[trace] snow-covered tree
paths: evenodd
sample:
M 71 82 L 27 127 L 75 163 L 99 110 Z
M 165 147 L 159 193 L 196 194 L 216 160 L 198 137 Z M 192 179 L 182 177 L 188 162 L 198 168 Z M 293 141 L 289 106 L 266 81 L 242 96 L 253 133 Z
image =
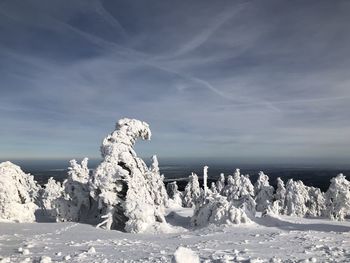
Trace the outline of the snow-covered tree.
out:
M 243 197 L 248 196 L 254 196 L 254 188 L 250 180 L 248 175 L 241 175 L 240 170 L 241 169 L 236 169 L 234 176 L 229 175 L 227 179 L 227 183 L 222 192 L 223 195 L 226 196 L 229 201 L 236 200 L 238 200 Z
M 224 189 L 225 185 L 225 177 L 223 173 L 221 173 L 219 178 L 217 182 L 216 183 L 217 192 L 221 194 L 223 189 Z
M 172 182 L 167 184 L 167 193 L 169 198 L 169 202 L 173 204 L 178 206 L 182 206 L 182 194 L 178 189 L 178 187 L 176 181 Z
M 10 162 L 2 162 L 0 165 L 0 218 L 7 220 L 21 222 L 31 222 L 35 221 L 35 213 L 39 208 L 39 204 L 38 197 L 40 188 L 32 176 L 23 172 L 20 167 Z
M 135 142 L 139 137 L 148 141 L 151 137 L 151 132 L 147 123 L 133 119 L 124 118 L 118 121 L 115 131 L 108 135 L 103 141 L 101 148 L 101 152 L 103 159 L 102 163 L 97 167 L 92 176 L 89 183 L 91 196 L 98 201 L 99 207 L 102 211 L 103 217 L 103 221 L 98 226 L 106 225 L 106 229 L 121 229 L 130 232 L 141 232 L 152 226 L 158 222 L 165 222 L 164 215 L 162 210 L 153 198 L 149 190 L 152 183 L 147 179 L 149 170 L 143 160 L 139 158 L 133 148 Z
M 67 208 L 67 204 L 66 201 L 63 196 L 64 188 L 60 182 L 58 182 L 51 177 L 45 185 L 40 194 L 41 206 L 45 213 L 45 216 L 52 220 L 59 221 L 64 221 L 65 215 L 65 212 Z M 62 210 L 63 212 L 64 214 L 62 214 Z
M 325 209 L 325 200 L 324 193 L 322 193 L 320 189 L 315 187 L 307 187 L 309 198 L 309 199 L 306 204 L 307 210 L 307 216 L 317 217 L 322 216 Z
M 203 185 L 204 195 L 205 197 L 208 193 L 208 187 L 207 183 L 208 175 L 208 168 L 209 168 L 208 166 L 204 166 L 203 171 Z
M 63 182 L 64 192 L 64 197 L 68 204 L 67 206 L 68 208 L 66 212 L 66 220 L 71 221 L 78 221 L 85 220 L 91 214 L 90 210 L 93 203 L 90 196 L 89 184 L 89 179 L 88 158 L 84 158 L 80 164 L 75 160 L 70 160 L 70 166 L 68 169 L 68 178 Z
M 308 210 L 306 206 L 306 202 L 307 203 L 309 199 L 309 195 L 307 187 L 304 185 L 302 181 L 293 181 L 293 179 L 289 179 L 286 185 L 286 191 L 284 209 L 283 213 L 287 215 L 297 216 L 304 217 Z
M 325 204 L 326 208 L 325 213 L 329 218 L 333 220 L 337 220 L 341 221 L 345 219 L 345 215 L 346 216 L 350 214 L 350 183 L 343 174 L 340 174 L 336 177 L 331 179 L 331 183 L 325 195 Z
M 261 171 L 260 170 L 258 179 L 254 186 L 255 192 L 256 210 L 259 212 L 266 212 L 269 206 L 272 204 L 274 195 L 274 189 L 269 183 L 269 177 L 266 175 Z
M 210 190 L 212 194 L 218 194 L 219 193 L 216 186 L 215 182 L 211 182 L 211 185 Z
M 183 194 L 183 198 L 182 203 L 184 207 L 191 207 L 195 206 L 197 202 L 198 202 L 201 195 L 201 189 L 199 184 L 198 177 L 195 173 L 193 173 L 189 176 L 189 180 L 186 186 Z
M 149 168 L 149 172 L 145 174 L 148 181 L 148 185 L 150 194 L 156 205 L 156 208 L 163 210 L 168 206 L 168 197 L 164 183 L 164 176 L 160 174 L 159 165 L 158 160 L 156 155 L 152 155 L 152 163 L 150 167 Z M 162 214 L 165 212 L 161 212 Z
M 240 181 L 239 195 L 240 197 L 244 197 L 248 196 L 253 197 L 254 195 L 254 187 L 250 180 L 249 175 L 241 175 Z
M 284 207 L 285 201 L 286 189 L 283 181 L 279 176 L 277 179 L 277 185 L 276 192 L 274 196 L 274 201 L 271 207 L 269 208 L 271 212 L 272 212 L 275 214 L 282 214 L 284 211 Z
M 236 224 L 247 223 L 251 222 L 249 218 L 245 212 L 241 208 L 237 208 L 232 202 L 230 202 L 224 197 L 220 195 L 210 195 L 206 197 L 204 202 L 196 206 L 193 217 L 192 217 L 191 221 L 194 226 L 205 226 L 209 224 L 214 224 L 218 225 L 225 224 Z

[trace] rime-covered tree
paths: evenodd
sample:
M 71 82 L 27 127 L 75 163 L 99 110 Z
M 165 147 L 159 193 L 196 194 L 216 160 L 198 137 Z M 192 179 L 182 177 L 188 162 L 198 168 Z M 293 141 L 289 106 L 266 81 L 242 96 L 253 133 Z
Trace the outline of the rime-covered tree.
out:
M 227 196 L 227 199 L 230 201 L 234 200 L 238 200 L 243 197 L 250 196 L 254 196 L 254 188 L 249 178 L 249 175 L 241 175 L 240 170 L 236 168 L 234 175 L 234 176 L 229 175 L 227 179 L 227 183 L 222 192 L 224 196 Z
M 325 200 L 324 193 L 322 193 L 320 189 L 315 187 L 307 187 L 309 198 L 309 199 L 306 204 L 307 210 L 307 216 L 318 217 L 323 215 L 325 208 Z
M 89 212 L 93 203 L 90 196 L 89 186 L 88 184 L 90 179 L 88 165 L 88 158 L 84 158 L 80 164 L 74 159 L 70 161 L 70 167 L 68 167 L 68 178 L 63 182 L 64 192 L 64 197 L 68 204 L 68 208 L 66 212 L 66 219 L 69 221 L 79 221 L 87 219 L 90 213 Z
M 285 198 L 286 193 L 286 189 L 283 181 L 279 176 L 277 179 L 277 185 L 276 192 L 274 196 L 274 200 L 273 204 L 270 208 L 270 212 L 271 211 L 276 214 L 283 214 L 284 210 Z
M 220 193 L 221 195 L 223 188 L 224 190 L 225 184 L 225 177 L 223 173 L 221 173 L 219 178 L 217 182 L 216 181 L 216 186 L 218 193 Z
M 23 172 L 20 167 L 10 162 L 0 163 L 0 219 L 21 222 L 31 222 L 35 221 L 35 213 L 39 208 L 38 196 L 40 188 L 32 176 Z
M 182 194 L 178 189 L 178 187 L 176 181 L 172 182 L 167 184 L 167 193 L 169 198 L 169 202 L 170 202 L 176 205 L 181 206 L 182 206 Z
M 205 226 L 209 224 L 214 224 L 218 225 L 225 224 L 236 224 L 247 223 L 251 222 L 245 211 L 240 208 L 237 208 L 233 203 L 228 201 L 224 196 L 218 195 L 208 195 L 204 201 L 196 206 L 193 217 L 192 217 L 191 221 L 194 226 Z
M 164 180 L 164 176 L 160 174 L 159 165 L 158 160 L 156 155 L 152 155 L 152 162 L 150 167 L 149 168 L 149 172 L 145 174 L 149 183 L 147 184 L 152 198 L 155 202 L 156 208 L 163 210 L 168 206 L 168 197 L 165 186 L 163 180 Z M 162 215 L 165 212 L 161 212 Z
M 189 176 L 189 180 L 186 186 L 183 194 L 183 198 L 182 203 L 184 207 L 193 207 L 197 204 L 195 203 L 198 202 L 201 195 L 201 189 L 199 184 L 198 177 L 195 173 L 193 173 Z
M 283 213 L 287 215 L 297 216 L 304 217 L 308 210 L 306 206 L 306 204 L 309 200 L 309 195 L 307 187 L 304 185 L 302 181 L 293 181 L 293 179 L 289 179 L 286 185 L 286 191 L 284 209 Z
M 211 185 L 210 190 L 212 194 L 218 194 L 219 193 L 216 186 L 215 182 L 211 182 Z
M 350 183 L 343 174 L 339 174 L 339 175 L 331 179 L 331 183 L 325 195 L 325 215 L 329 217 L 329 218 L 333 220 L 337 220 L 341 221 L 344 220 L 346 216 L 350 214 Z
M 164 216 L 163 212 L 149 191 L 151 183 L 147 177 L 149 170 L 143 160 L 139 158 L 133 148 L 136 140 L 139 138 L 146 140 L 151 139 L 151 132 L 147 123 L 138 120 L 125 118 L 118 121 L 115 131 L 108 135 L 103 141 L 101 148 L 101 152 L 103 160 L 101 164 L 97 167 L 92 176 L 89 183 L 91 196 L 97 201 L 102 212 L 102 221 L 98 226 L 105 225 L 107 229 L 120 229 L 129 232 L 141 232 L 152 226 L 157 222 L 164 222 Z
M 255 192 L 256 210 L 259 212 L 266 212 L 269 206 L 272 204 L 274 195 L 274 189 L 269 183 L 269 177 L 266 175 L 261 171 L 260 170 L 258 179 L 256 182 L 254 186 Z
M 45 216 L 52 220 L 59 221 L 63 221 L 65 214 L 63 215 L 62 216 L 61 211 L 65 211 L 67 208 L 67 204 L 63 196 L 64 189 L 61 183 L 56 181 L 51 177 L 45 185 L 43 189 L 41 191 L 41 206 L 45 213 Z

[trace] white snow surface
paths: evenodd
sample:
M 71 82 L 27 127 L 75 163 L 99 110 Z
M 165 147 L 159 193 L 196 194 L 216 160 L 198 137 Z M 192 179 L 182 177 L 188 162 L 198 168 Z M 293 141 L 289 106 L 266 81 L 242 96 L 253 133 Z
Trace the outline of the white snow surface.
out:
M 193 212 L 192 208 L 167 208 L 167 220 L 169 224 L 168 233 L 142 233 L 136 234 L 117 231 L 107 231 L 85 224 L 68 222 L 54 223 L 26 223 L 16 224 L 4 222 L 0 223 L 0 262 L 39 262 L 43 260 L 57 262 L 171 262 L 179 247 L 190 249 L 194 255 L 198 255 L 201 262 L 349 262 L 350 254 L 350 221 L 341 222 L 324 219 L 310 219 L 286 216 L 276 217 L 267 216 L 260 218 L 256 218 L 252 224 L 211 226 L 203 228 L 192 228 L 189 223 Z

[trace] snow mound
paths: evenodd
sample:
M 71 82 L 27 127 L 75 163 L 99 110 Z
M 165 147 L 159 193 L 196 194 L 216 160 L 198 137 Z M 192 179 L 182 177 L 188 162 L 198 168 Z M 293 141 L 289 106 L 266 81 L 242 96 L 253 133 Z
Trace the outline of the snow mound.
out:
M 235 207 L 234 203 L 228 201 L 225 197 L 218 195 L 213 195 L 206 198 L 202 204 L 196 207 L 194 214 L 191 220 L 194 226 L 205 226 L 209 224 L 221 225 L 224 224 L 239 224 L 250 223 L 251 221 L 243 209 Z
M 0 219 L 21 222 L 35 222 L 35 212 L 38 208 L 37 201 L 38 195 L 40 188 L 30 174 L 25 174 L 20 167 L 10 162 L 4 162 L 0 164 Z
M 199 263 L 200 261 L 198 255 L 190 249 L 188 248 L 183 247 L 179 246 L 175 252 L 171 262 L 174 263 Z

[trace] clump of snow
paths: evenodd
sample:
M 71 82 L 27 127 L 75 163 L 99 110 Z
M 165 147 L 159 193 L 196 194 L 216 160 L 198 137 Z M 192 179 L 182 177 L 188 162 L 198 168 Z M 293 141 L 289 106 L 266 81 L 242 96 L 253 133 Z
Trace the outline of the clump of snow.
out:
M 193 173 L 189 176 L 189 180 L 186 186 L 183 194 L 183 198 L 182 203 L 184 207 L 194 207 L 199 200 L 199 199 L 201 195 L 201 189 L 199 184 L 198 177 L 195 173 Z
M 42 256 L 40 260 L 40 263 L 51 263 L 52 261 L 50 257 L 48 256 Z
M 191 218 L 193 226 L 205 226 L 209 224 L 214 224 L 218 225 L 225 224 L 236 224 L 247 223 L 251 222 L 249 218 L 245 212 L 241 208 L 237 208 L 233 202 L 229 202 L 225 197 L 218 195 L 210 195 L 205 199 L 203 203 L 196 206 L 192 220 Z
M 25 174 L 20 167 L 10 162 L 0 163 L 0 219 L 21 222 L 31 222 L 35 221 L 35 211 L 38 210 L 38 197 L 40 188 L 30 174 Z
M 344 220 L 345 216 L 350 214 L 350 183 L 343 174 L 340 174 L 336 177 L 331 179 L 331 183 L 325 195 L 325 203 L 326 209 L 325 213 L 330 219 L 335 220 L 340 220 L 340 221 Z
M 194 252 L 190 249 L 181 246 L 177 248 L 175 252 L 171 262 L 174 263 L 199 263 L 200 261 L 199 256 Z
M 151 132 L 147 123 L 138 120 L 125 118 L 118 121 L 115 131 L 108 135 L 103 141 L 101 148 L 101 152 L 103 159 L 102 163 L 97 167 L 92 176 L 89 183 L 90 189 L 90 194 L 98 203 L 98 207 L 102 212 L 102 221 L 98 226 L 104 226 L 108 229 L 120 229 L 129 232 L 142 232 L 157 222 L 164 222 L 164 211 L 163 207 L 165 203 L 162 193 L 156 194 L 152 188 L 155 184 L 159 190 L 162 178 L 159 175 L 156 159 L 153 159 L 153 165 L 150 171 L 142 159 L 138 157 L 133 147 L 138 138 L 149 140 L 151 137 Z M 155 174 L 157 174 L 155 178 L 149 179 Z M 164 193 L 166 189 L 160 189 Z

